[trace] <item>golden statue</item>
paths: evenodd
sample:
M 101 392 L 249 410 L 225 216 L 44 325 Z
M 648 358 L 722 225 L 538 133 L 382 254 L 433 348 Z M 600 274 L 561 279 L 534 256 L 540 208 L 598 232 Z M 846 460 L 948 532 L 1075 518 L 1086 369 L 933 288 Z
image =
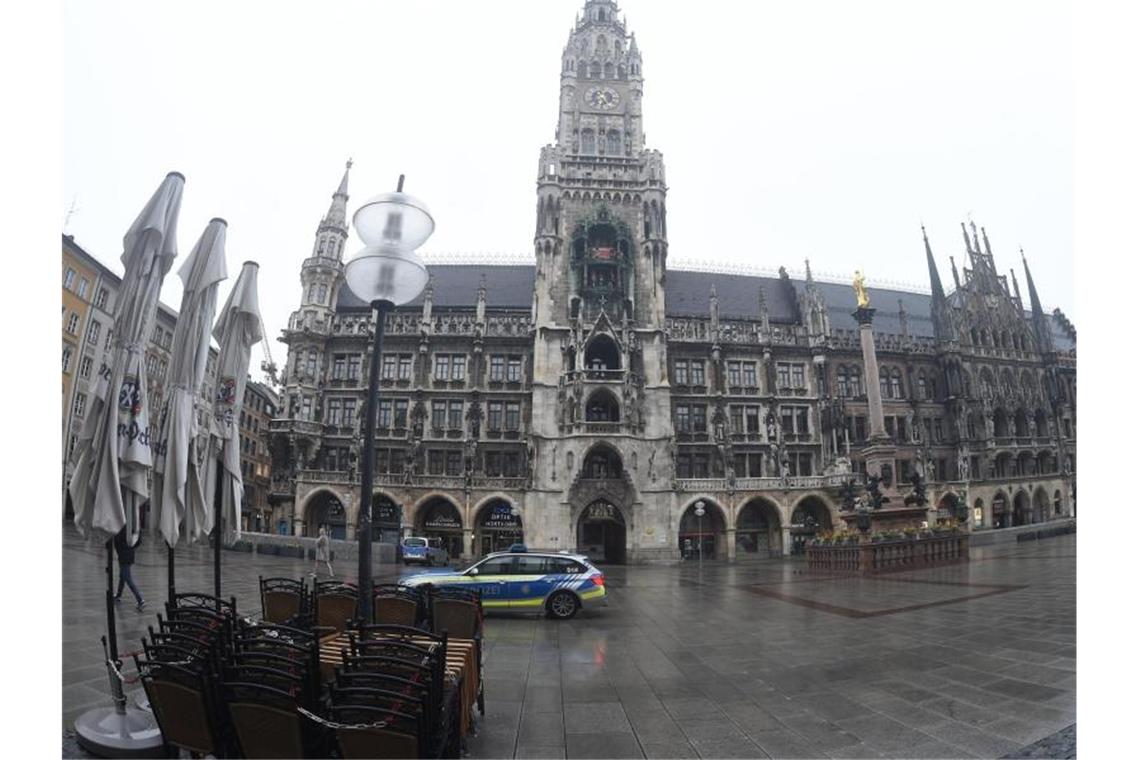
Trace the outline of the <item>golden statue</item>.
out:
M 853 285 L 857 299 L 857 306 L 860 308 L 866 308 L 870 306 L 870 299 L 865 286 L 865 277 L 858 269 L 855 274 L 855 279 Z

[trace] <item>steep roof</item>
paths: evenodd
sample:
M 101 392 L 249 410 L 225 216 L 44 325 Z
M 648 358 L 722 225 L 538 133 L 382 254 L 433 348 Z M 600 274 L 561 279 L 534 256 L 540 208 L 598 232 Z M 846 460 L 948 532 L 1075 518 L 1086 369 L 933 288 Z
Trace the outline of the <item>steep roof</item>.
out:
M 802 294 L 807 284 L 802 280 L 789 278 L 790 289 L 778 278 L 739 274 L 670 270 L 666 276 L 666 314 L 675 317 L 708 317 L 710 289 L 715 286 L 722 319 L 759 319 L 759 291 L 763 288 L 769 319 L 774 323 L 796 323 L 800 318 L 793 291 Z M 476 302 L 479 285 L 485 279 L 488 308 L 531 309 L 536 271 L 532 265 L 447 264 L 427 266 L 433 279 L 433 304 L 438 307 L 472 307 Z M 933 338 L 934 332 L 930 312 L 931 295 L 869 286 L 868 293 L 876 309 L 875 330 L 885 334 L 901 334 L 898 305 L 901 299 L 907 315 L 907 331 L 910 336 Z M 816 281 L 815 286 L 824 298 L 833 328 L 857 330 L 858 326 L 852 315 L 855 309 L 853 292 L 849 285 Z M 1056 349 L 1071 350 L 1075 345 L 1056 318 L 1050 318 Z M 368 306 L 343 286 L 338 297 L 337 310 L 364 309 Z M 422 305 L 422 297 L 410 305 Z

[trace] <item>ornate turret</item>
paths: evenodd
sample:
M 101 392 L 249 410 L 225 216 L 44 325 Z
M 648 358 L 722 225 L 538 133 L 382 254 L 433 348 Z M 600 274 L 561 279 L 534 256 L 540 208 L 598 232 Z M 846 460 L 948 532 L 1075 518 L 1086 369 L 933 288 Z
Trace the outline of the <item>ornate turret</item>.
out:
M 931 288 L 931 318 L 934 326 L 935 338 L 941 342 L 953 340 L 953 327 L 951 323 L 950 311 L 925 228 L 923 225 L 922 230 Z M 957 274 L 955 266 L 955 278 L 957 284 Z

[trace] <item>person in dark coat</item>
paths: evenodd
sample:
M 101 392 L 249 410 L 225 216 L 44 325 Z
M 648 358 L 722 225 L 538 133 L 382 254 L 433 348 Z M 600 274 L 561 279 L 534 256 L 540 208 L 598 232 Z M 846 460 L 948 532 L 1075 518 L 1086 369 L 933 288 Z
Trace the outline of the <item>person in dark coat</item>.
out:
M 118 559 L 120 571 L 118 589 L 114 599 L 116 603 L 120 603 L 125 583 L 136 597 L 137 610 L 141 612 L 145 607 L 146 603 L 132 577 L 131 570 L 135 556 L 135 549 L 141 541 L 141 532 L 138 539 L 133 546 L 127 540 L 126 527 L 115 536 L 113 543 Z

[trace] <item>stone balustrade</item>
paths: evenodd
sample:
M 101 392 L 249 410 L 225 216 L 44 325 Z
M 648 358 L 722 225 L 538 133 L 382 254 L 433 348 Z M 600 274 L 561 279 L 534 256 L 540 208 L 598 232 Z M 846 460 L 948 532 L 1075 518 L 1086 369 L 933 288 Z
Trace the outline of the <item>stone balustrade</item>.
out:
M 969 536 L 964 533 L 955 533 L 950 535 L 874 542 L 868 540 L 855 544 L 846 543 L 837 545 L 809 544 L 806 548 L 807 561 L 809 569 L 836 573 L 865 575 L 886 572 L 920 569 L 969 561 Z

